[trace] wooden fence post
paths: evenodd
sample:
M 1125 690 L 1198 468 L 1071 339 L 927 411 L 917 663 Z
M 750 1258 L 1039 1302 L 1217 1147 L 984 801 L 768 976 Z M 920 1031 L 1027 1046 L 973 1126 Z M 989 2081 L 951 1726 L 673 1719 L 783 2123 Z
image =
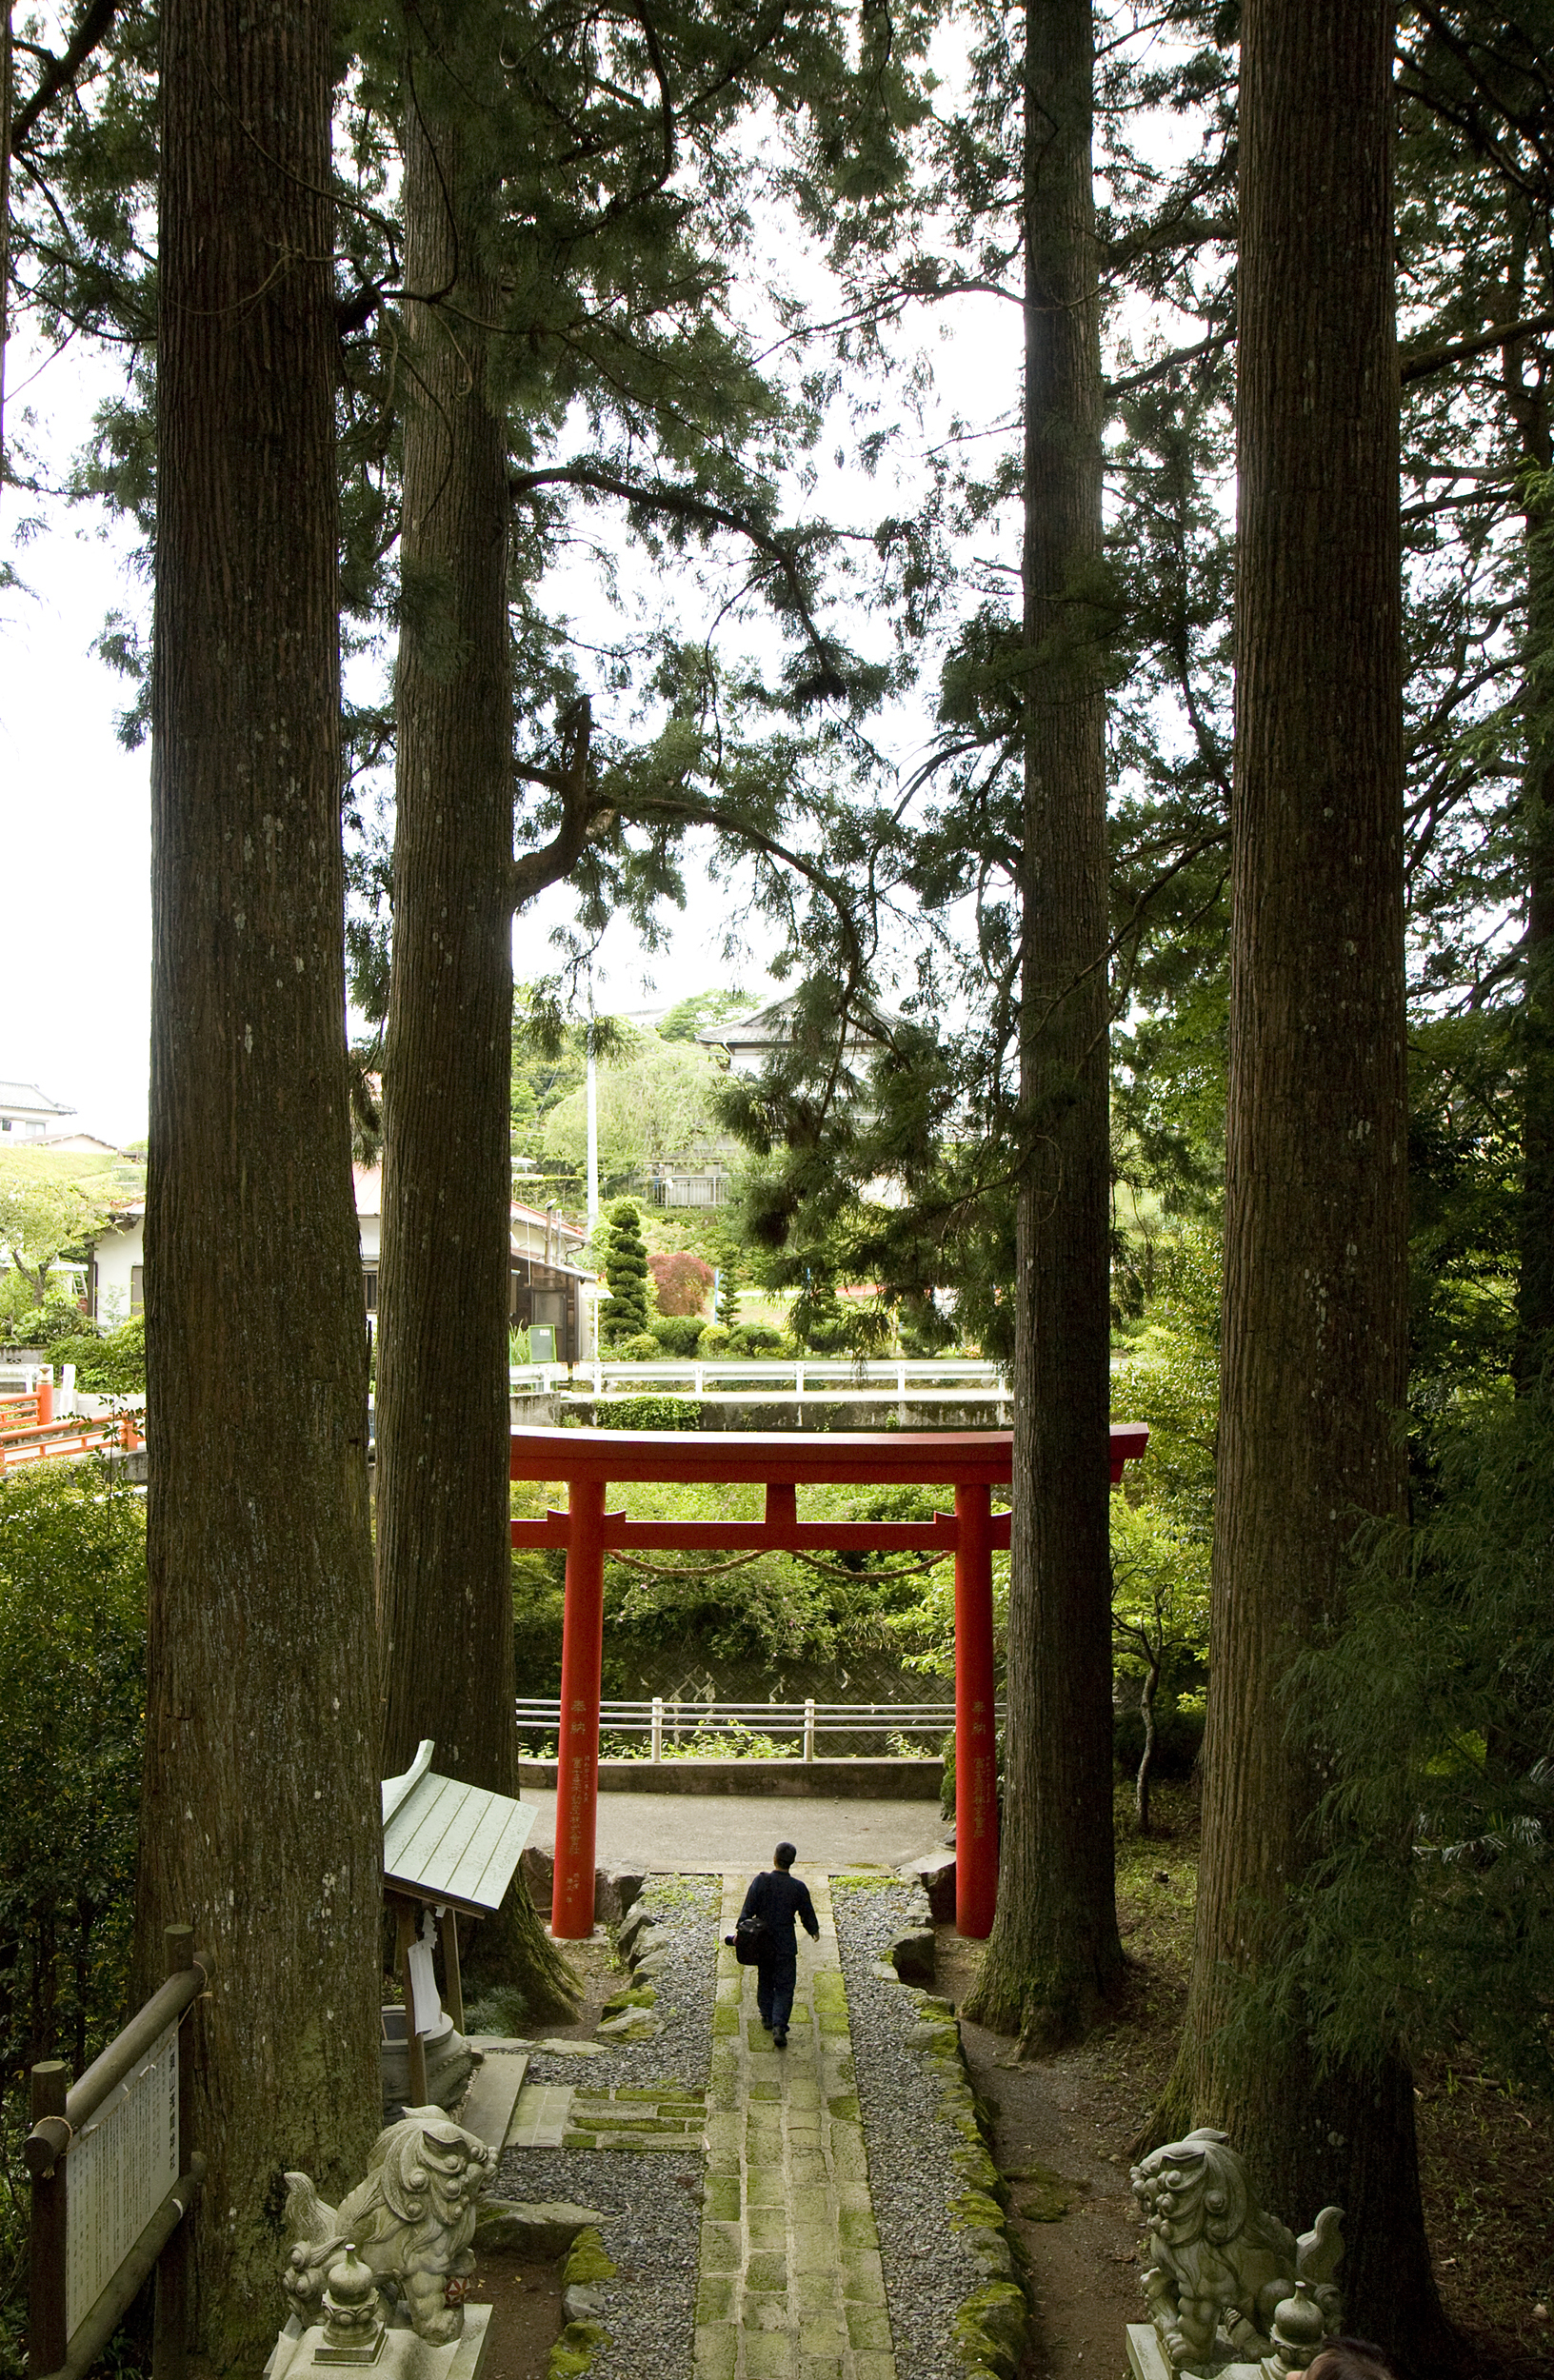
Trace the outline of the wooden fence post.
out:
M 188 2286 L 190 2217 L 186 2216 L 172 2231 L 156 2265 L 151 2371 L 153 2380 L 185 2380 L 188 2321 Z M 178 2172 L 188 2172 L 191 2151 L 193 2007 L 178 2022 Z M 164 1929 L 166 1977 L 171 1977 L 194 1967 L 194 1931 L 189 1925 L 170 1925 Z
M 66 2282 L 67 2158 L 57 2156 L 49 2174 L 32 2174 L 30 2258 L 29 2380 L 38 2380 L 59 2370 L 66 2358 Z M 44 2117 L 64 2117 L 67 2096 L 67 2069 L 63 2061 L 50 2060 L 35 2064 L 30 2070 L 30 2117 L 34 2126 Z

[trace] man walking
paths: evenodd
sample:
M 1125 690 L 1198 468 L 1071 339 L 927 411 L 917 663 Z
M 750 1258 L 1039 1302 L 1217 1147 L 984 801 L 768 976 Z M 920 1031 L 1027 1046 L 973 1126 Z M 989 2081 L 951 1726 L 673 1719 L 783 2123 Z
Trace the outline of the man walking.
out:
M 796 1980 L 797 1952 L 793 1919 L 799 1916 L 811 1938 L 818 1940 L 819 1929 L 808 1887 L 789 1874 L 796 1855 L 796 1846 L 785 1841 L 775 1846 L 773 1870 L 757 1874 L 748 1888 L 740 1915 L 742 1923 L 752 1916 L 762 1922 L 761 1945 L 756 1962 L 758 2008 L 763 2025 L 771 2032 L 775 2048 L 785 2048 Z

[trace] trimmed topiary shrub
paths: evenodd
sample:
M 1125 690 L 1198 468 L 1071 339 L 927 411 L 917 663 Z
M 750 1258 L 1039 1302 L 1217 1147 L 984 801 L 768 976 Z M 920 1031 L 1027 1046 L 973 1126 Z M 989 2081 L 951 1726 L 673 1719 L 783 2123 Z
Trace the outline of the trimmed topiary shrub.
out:
M 627 1430 L 695 1430 L 700 1428 L 702 1407 L 697 1399 L 645 1396 L 609 1401 L 600 1400 L 594 1405 L 594 1427 Z
M 634 1200 L 625 1198 L 614 1202 L 608 1210 L 608 1239 L 605 1258 L 605 1274 L 610 1300 L 601 1319 L 601 1333 L 606 1344 L 614 1346 L 647 1331 L 649 1313 L 648 1255 L 641 1230 L 641 1210 Z
M 650 1333 L 660 1348 L 668 1355 L 683 1359 L 693 1358 L 706 1326 L 700 1315 L 674 1312 L 656 1315 L 649 1323 Z
M 767 1325 L 737 1325 L 727 1335 L 727 1349 L 731 1355 L 753 1358 L 765 1356 L 776 1356 L 784 1351 L 785 1334 Z
M 641 1332 L 612 1345 L 611 1354 L 615 1359 L 629 1361 L 649 1361 L 662 1359 L 665 1352 L 658 1339 L 649 1332 Z
M 722 1355 L 728 1350 L 730 1332 L 720 1323 L 711 1323 L 702 1329 L 697 1339 L 695 1352 L 699 1359 L 705 1359 Z

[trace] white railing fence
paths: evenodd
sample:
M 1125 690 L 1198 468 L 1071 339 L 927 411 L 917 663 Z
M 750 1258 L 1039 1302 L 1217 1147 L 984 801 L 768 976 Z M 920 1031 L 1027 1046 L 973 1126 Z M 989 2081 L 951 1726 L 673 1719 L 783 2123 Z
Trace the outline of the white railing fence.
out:
M 712 1359 L 703 1361 L 672 1360 L 612 1363 L 597 1360 L 576 1364 L 534 1364 L 509 1368 L 510 1395 L 573 1395 L 593 1398 L 674 1394 L 719 1401 L 833 1403 L 889 1400 L 921 1403 L 1009 1403 L 1011 1393 L 1006 1374 L 995 1363 L 975 1359 L 887 1359 L 862 1362 L 808 1358 L 787 1362 Z
M 940 1738 L 954 1726 L 954 1701 L 899 1703 L 739 1702 L 674 1696 L 600 1703 L 601 1734 L 646 1738 L 648 1760 L 656 1763 L 721 1736 L 737 1745 L 752 1735 L 796 1738 L 795 1750 L 778 1755 L 814 1761 L 818 1746 L 844 1736 Z M 518 1732 L 552 1738 L 559 1733 L 560 1704 L 557 1698 L 519 1697 L 516 1707 Z M 930 1741 L 924 1751 L 938 1749 Z

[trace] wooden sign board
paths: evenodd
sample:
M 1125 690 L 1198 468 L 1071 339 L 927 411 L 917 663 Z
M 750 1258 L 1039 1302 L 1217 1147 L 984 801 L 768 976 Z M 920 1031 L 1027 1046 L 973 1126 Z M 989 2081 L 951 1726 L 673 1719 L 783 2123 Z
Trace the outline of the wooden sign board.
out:
M 491 1914 L 501 1905 L 538 1812 L 513 1798 L 441 1776 L 430 1769 L 434 1743 L 424 1738 L 409 1772 L 383 1782 L 384 1890 L 479 1916 Z
M 66 2210 L 66 2335 L 72 2337 L 179 2177 L 178 2070 L 178 2023 L 176 2018 L 162 2033 L 149 2053 L 109 2097 L 70 2145 Z

